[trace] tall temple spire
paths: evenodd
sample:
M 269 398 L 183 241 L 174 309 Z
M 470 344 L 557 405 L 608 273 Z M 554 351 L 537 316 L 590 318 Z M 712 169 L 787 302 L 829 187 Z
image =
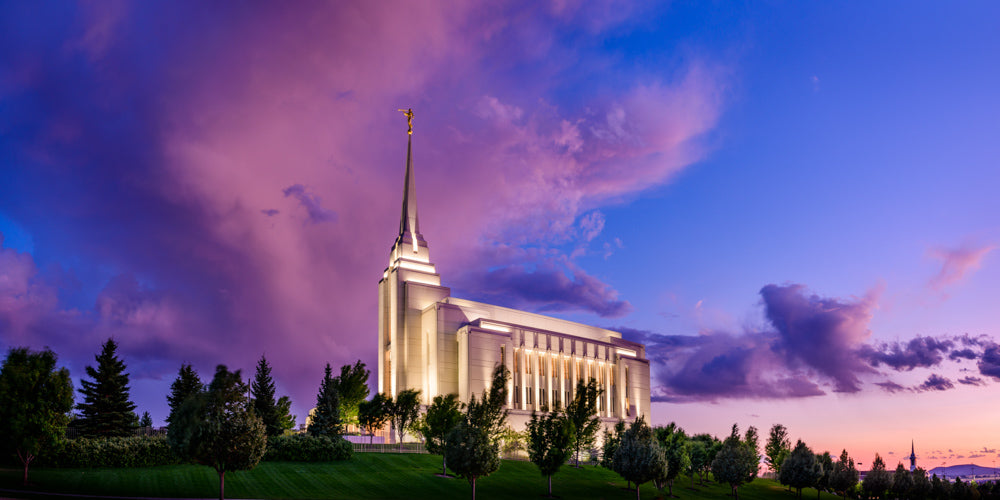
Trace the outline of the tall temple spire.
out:
M 407 232 L 411 232 L 411 237 L 415 251 L 420 238 L 419 224 L 418 220 L 415 181 L 412 164 L 412 119 L 414 115 L 411 107 L 410 109 L 402 110 L 407 118 L 408 124 L 408 138 L 406 164 L 406 168 L 399 236 L 404 236 Z

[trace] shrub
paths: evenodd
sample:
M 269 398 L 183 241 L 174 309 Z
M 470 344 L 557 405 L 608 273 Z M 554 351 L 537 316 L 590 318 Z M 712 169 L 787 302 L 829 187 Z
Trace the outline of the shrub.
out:
M 330 461 L 347 460 L 352 456 L 353 450 L 351 443 L 339 437 L 332 438 L 325 436 L 311 436 L 303 434 L 277 436 L 269 438 L 264 460 L 271 461 L 325 462 Z
M 82 438 L 67 440 L 61 446 L 42 458 L 42 465 L 53 467 L 75 468 L 98 467 L 146 467 L 176 464 L 180 462 L 169 446 L 164 436 L 134 436 L 128 437 Z

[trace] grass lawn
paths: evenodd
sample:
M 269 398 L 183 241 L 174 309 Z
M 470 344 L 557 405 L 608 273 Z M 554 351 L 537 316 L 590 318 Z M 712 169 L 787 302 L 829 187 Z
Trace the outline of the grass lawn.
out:
M 417 499 L 470 498 L 471 488 L 465 480 L 458 478 L 442 478 L 435 475 L 440 472 L 441 458 L 437 455 L 357 453 L 347 462 L 320 463 L 264 462 L 252 471 L 226 473 L 226 498 L 311 499 Z M 29 472 L 30 491 L 116 496 L 194 498 L 218 498 L 218 477 L 210 467 L 185 465 L 132 469 L 34 469 Z M 586 465 L 579 470 L 565 465 L 553 478 L 553 494 L 561 498 L 634 499 L 636 492 L 624 490 L 625 482 L 611 471 Z M 541 499 L 546 494 L 546 482 L 531 462 L 503 461 L 499 471 L 477 482 L 477 499 Z M 741 500 L 794 499 L 795 495 L 772 481 L 759 479 L 739 489 Z M 674 494 L 683 499 L 724 499 L 730 492 L 727 486 L 715 484 L 690 488 L 689 479 L 683 478 L 675 483 Z M 0 470 L 0 488 L 20 489 L 21 470 Z M 641 488 L 642 499 L 650 499 L 666 497 L 648 483 Z M 816 490 L 805 490 L 802 496 L 807 499 L 816 498 Z M 823 498 L 833 500 L 834 496 L 823 493 Z

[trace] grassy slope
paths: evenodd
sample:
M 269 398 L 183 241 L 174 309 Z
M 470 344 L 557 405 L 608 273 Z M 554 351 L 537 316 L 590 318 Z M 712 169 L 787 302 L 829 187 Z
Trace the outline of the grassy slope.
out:
M 274 463 L 265 462 L 252 471 L 226 474 L 226 493 L 229 498 L 346 498 L 384 499 L 397 498 L 429 499 L 470 497 L 470 488 L 466 480 L 435 477 L 440 470 L 440 457 L 431 455 L 362 453 L 345 462 L 312 464 L 280 462 Z M 118 496 L 201 498 L 218 497 L 218 479 L 213 469 L 202 466 L 169 466 L 164 467 L 125 469 L 40 469 L 31 471 L 32 490 Z M 553 493 L 563 498 L 635 499 L 635 492 L 623 490 L 624 481 L 613 472 L 588 466 L 578 469 L 565 465 L 553 479 Z M 546 483 L 531 463 L 505 460 L 498 472 L 478 482 L 477 497 L 484 500 L 542 498 L 546 492 Z M 748 500 L 794 499 L 794 495 L 773 482 L 759 479 L 740 489 L 740 498 Z M 674 495 L 684 499 L 724 498 L 730 492 L 728 487 L 716 484 L 690 489 L 688 480 L 681 478 L 674 487 Z M 0 488 L 20 488 L 20 470 L 0 470 Z M 641 492 L 644 499 L 664 497 L 650 484 L 644 484 Z M 816 498 L 815 490 L 805 490 L 804 499 Z M 831 495 L 824 494 L 822 498 L 833 499 Z

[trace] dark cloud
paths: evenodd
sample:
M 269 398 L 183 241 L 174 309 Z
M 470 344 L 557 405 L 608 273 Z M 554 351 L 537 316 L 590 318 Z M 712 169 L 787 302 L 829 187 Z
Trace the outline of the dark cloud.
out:
M 890 393 L 894 393 L 904 391 L 905 387 L 899 384 L 895 383 L 891 381 L 886 381 L 884 382 L 874 383 L 885 391 Z
M 269 217 L 272 217 L 279 214 L 279 210 L 275 209 L 265 209 L 260 212 Z
M 933 390 L 942 391 L 954 388 L 953 382 L 949 379 L 936 374 L 931 374 L 925 382 L 914 389 L 921 392 Z
M 603 317 L 619 317 L 631 312 L 632 306 L 626 301 L 620 300 L 616 291 L 608 285 L 578 268 L 563 269 L 550 261 L 544 261 L 533 266 L 512 264 L 497 268 L 478 276 L 467 276 L 465 289 L 475 298 L 511 307 L 532 309 L 538 311 L 591 311 Z
M 1000 381 L 1000 345 L 996 344 L 991 344 L 986 347 L 978 363 L 979 372 L 983 375 L 991 377 Z
M 955 349 L 949 353 L 949 359 L 954 360 L 964 359 L 973 360 L 978 358 L 978 353 L 972 349 L 966 348 L 962 349 Z
M 980 386 L 986 385 L 986 382 L 982 379 L 978 377 L 967 376 L 957 380 L 959 383 L 967 385 Z
M 856 350 L 871 335 L 868 326 L 876 301 L 871 297 L 850 301 L 843 301 L 807 293 L 805 286 L 796 284 L 783 286 L 773 285 L 764 286 L 760 291 L 765 309 L 765 315 L 779 334 L 779 347 L 791 360 L 798 360 L 833 381 L 837 392 L 857 392 L 861 388 L 858 376 L 874 371 L 856 355 Z
M 939 365 L 954 343 L 949 340 L 941 340 L 931 337 L 917 336 L 905 344 L 897 342 L 889 343 L 883 343 L 874 347 L 866 345 L 861 350 L 861 355 L 867 359 L 873 366 L 877 367 L 884 364 L 896 370 L 903 370 L 908 371 L 918 367 L 925 368 Z
M 337 214 L 332 210 L 327 209 L 322 206 L 321 199 L 316 195 L 310 192 L 302 184 L 294 184 L 281 191 L 285 197 L 294 197 L 307 210 L 307 220 L 313 224 L 325 222 L 335 222 L 337 219 Z

